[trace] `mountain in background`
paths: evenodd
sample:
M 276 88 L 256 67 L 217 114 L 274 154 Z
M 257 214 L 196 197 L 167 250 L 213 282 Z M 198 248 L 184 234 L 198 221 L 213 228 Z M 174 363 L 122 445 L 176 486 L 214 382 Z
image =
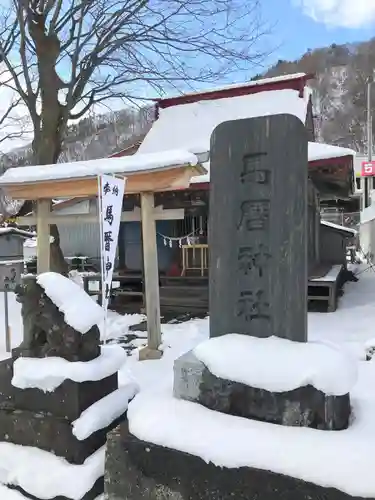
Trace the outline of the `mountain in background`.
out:
M 316 78 L 308 83 L 313 89 L 314 112 L 317 140 L 339 146 L 350 147 L 359 152 L 366 152 L 366 106 L 367 81 L 375 69 L 375 37 L 369 41 L 354 44 L 338 45 L 307 51 L 299 60 L 293 61 L 281 60 L 262 75 L 257 75 L 254 79 L 301 72 L 314 74 Z M 93 159 L 106 157 L 130 145 L 143 137 L 151 127 L 153 119 L 153 108 L 139 110 L 127 109 L 98 116 L 88 117 L 69 127 L 60 161 L 64 162 Z M 25 147 L 11 152 L 0 158 L 0 168 L 5 169 L 12 166 L 31 164 L 31 147 Z M 375 83 L 371 108 L 375 110 Z
M 104 158 L 129 146 L 144 136 L 148 131 L 152 124 L 154 112 L 153 108 L 134 109 L 130 108 L 101 115 L 89 116 L 70 126 L 65 139 L 62 153 L 59 158 L 59 162 L 65 162 Z M 18 148 L 0 157 L 0 170 L 4 171 L 11 166 L 22 166 L 31 164 L 32 158 L 31 144 L 23 148 Z
M 375 37 L 369 41 L 354 44 L 338 45 L 333 44 L 329 47 L 309 50 L 297 61 L 287 61 L 281 60 L 265 73 L 255 78 L 271 77 L 285 74 L 302 72 L 314 75 L 315 79 L 310 81 L 309 85 L 313 90 L 314 114 L 317 140 L 339 146 L 352 148 L 358 152 L 365 153 L 367 145 L 367 82 L 375 70 Z M 373 118 L 375 107 L 375 83 L 372 94 L 372 102 Z

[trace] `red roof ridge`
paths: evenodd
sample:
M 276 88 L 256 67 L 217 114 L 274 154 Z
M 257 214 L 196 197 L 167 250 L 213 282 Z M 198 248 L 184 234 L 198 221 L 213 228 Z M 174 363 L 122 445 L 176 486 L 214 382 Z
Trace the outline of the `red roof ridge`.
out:
M 155 99 L 157 107 L 162 109 L 176 105 L 189 104 L 199 101 L 206 100 L 215 100 L 223 98 L 228 98 L 254 94 L 266 91 L 290 89 L 298 91 L 301 97 L 303 97 L 303 92 L 308 80 L 314 79 L 314 75 L 303 73 L 295 73 L 297 74 L 283 75 L 272 78 L 268 78 L 246 82 L 208 90 L 184 94 L 177 96 L 166 98 Z

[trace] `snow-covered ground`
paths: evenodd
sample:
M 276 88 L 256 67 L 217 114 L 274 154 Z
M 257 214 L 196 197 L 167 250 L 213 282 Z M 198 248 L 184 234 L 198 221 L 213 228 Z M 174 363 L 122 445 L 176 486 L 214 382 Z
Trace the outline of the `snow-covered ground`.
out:
M 341 298 L 338 310 L 331 314 L 310 313 L 308 319 L 310 340 L 329 342 L 343 348 L 358 365 L 359 377 L 353 392 L 353 401 L 366 401 L 368 407 L 375 407 L 375 363 L 364 361 L 368 347 L 375 344 L 375 272 L 370 269 L 364 272 L 362 267 L 359 283 L 348 283 L 345 287 L 345 295 Z M 132 381 L 140 389 L 140 394 L 135 398 L 141 400 L 143 394 L 167 392 L 172 390 L 173 378 L 173 363 L 175 359 L 208 338 L 209 319 L 195 319 L 181 324 L 166 324 L 162 326 L 164 355 L 161 360 L 139 362 L 137 356 L 138 348 L 145 344 L 147 334 L 143 332 L 132 332 L 132 340 L 126 337 L 130 325 L 136 324 L 145 318 L 141 315 L 129 315 L 121 316 L 110 312 L 108 324 L 110 343 L 130 344 L 134 347 L 123 366 L 119 371 L 119 381 L 122 386 Z M 9 306 L 12 337 L 12 347 L 16 347 L 22 339 L 22 330 L 20 312 L 20 306 L 15 300 L 14 296 L 10 294 Z M 0 299 L 0 360 L 8 356 L 5 350 L 5 336 L 1 324 L 4 317 L 2 296 Z M 2 500 L 22 500 L 23 496 L 0 485 L 0 496 Z M 355 467 L 347 476 L 351 477 L 354 492 L 357 482 L 364 481 L 360 476 L 366 473 Z M 363 490 L 364 497 L 371 487 L 366 483 Z M 3 465 L 0 447 L 0 470 Z M 0 482 L 7 482 L 5 478 L 0 474 Z M 141 409 L 134 406 L 133 413 Z M 359 477 L 355 476 L 358 471 Z

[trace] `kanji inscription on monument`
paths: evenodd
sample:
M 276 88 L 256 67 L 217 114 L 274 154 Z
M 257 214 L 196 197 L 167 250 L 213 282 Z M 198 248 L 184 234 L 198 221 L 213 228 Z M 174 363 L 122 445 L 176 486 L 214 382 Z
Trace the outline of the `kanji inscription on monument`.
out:
M 221 123 L 214 131 L 211 138 L 210 167 L 210 216 L 209 220 L 210 268 L 210 336 L 216 336 L 236 332 L 261 337 L 274 335 L 299 341 L 307 340 L 307 180 L 308 172 L 307 133 L 301 121 L 292 115 L 276 115 Z

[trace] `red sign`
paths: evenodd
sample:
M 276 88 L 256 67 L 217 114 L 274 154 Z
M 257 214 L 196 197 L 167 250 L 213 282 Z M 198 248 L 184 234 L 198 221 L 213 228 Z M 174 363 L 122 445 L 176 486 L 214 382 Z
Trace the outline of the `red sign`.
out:
M 362 166 L 361 175 L 362 176 L 366 177 L 367 176 L 375 176 L 375 161 L 367 162 L 369 161 L 363 161 L 361 165 Z

